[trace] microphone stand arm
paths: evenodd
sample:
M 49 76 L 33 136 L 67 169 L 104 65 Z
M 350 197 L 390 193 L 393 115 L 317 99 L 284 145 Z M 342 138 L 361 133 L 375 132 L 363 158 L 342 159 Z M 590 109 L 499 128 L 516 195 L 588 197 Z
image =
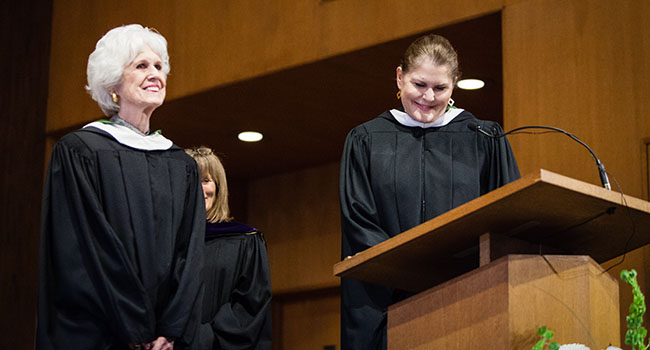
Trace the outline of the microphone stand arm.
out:
M 499 138 L 516 132 L 525 129 L 545 129 L 554 131 L 562 133 L 568 136 L 579 143 L 587 149 L 590 153 L 594 159 L 597 165 L 599 173 L 602 186 L 607 190 L 611 190 L 611 185 L 609 181 L 607 173 L 603 164 L 588 145 L 587 145 L 575 136 L 572 134 L 564 130 L 558 128 L 546 126 L 525 126 L 523 127 L 515 128 L 505 133 L 495 136 Z

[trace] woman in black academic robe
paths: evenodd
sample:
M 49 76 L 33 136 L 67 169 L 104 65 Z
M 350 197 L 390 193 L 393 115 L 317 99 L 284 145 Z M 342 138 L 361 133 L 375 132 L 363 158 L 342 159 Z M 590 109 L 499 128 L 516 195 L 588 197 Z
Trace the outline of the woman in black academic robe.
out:
M 459 75 L 456 53 L 450 43 L 440 36 L 430 35 L 416 40 L 407 50 L 396 72 L 397 84 L 403 109 L 386 111 L 374 119 L 354 128 L 347 136 L 341 163 L 340 188 L 342 231 L 342 258 L 351 256 L 518 178 L 519 172 L 509 144 L 505 138 L 495 139 L 475 132 L 469 127 L 479 125 L 483 129 L 501 133 L 501 127 L 495 122 L 478 120 L 469 112 L 453 107 L 452 92 Z M 386 312 L 388 306 L 410 295 L 406 292 L 359 281 L 343 278 L 341 282 L 341 345 L 343 350 L 386 349 Z
M 166 40 L 156 32 L 137 24 L 113 28 L 98 43 L 88 62 L 88 90 L 110 120 L 94 122 L 63 137 L 54 147 L 48 171 L 43 203 L 39 271 L 39 288 L 37 349 L 183 349 L 190 345 L 199 321 L 205 211 L 197 167 L 193 159 L 158 132 L 149 133 L 149 119 L 153 111 L 164 102 L 169 62 Z
M 271 295 L 270 272 L 266 246 L 262 233 L 250 226 L 231 220 L 228 202 L 228 189 L 225 171 L 219 158 L 207 146 L 185 150 L 196 160 L 200 170 L 207 216 L 205 239 L 205 264 L 203 272 L 204 294 L 201 323 L 194 349 L 249 349 L 264 350 L 271 349 Z

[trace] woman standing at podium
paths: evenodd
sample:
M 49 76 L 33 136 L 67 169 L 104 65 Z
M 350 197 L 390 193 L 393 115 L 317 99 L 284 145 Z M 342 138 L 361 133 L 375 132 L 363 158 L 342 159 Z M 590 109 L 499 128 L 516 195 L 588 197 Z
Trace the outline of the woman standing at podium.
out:
M 447 39 L 436 35 L 427 35 L 416 40 L 408 47 L 396 72 L 397 98 L 401 100 L 402 108 L 386 111 L 374 119 L 354 128 L 347 136 L 341 163 L 340 188 L 342 230 L 342 258 L 351 256 L 514 180 L 519 179 L 519 171 L 507 138 L 496 139 L 476 132 L 476 125 L 495 134 L 503 131 L 497 122 L 479 120 L 467 111 L 455 107 L 451 97 L 460 73 L 456 52 Z M 345 349 L 386 349 L 386 315 L 388 306 L 407 297 L 409 293 L 369 283 L 343 278 L 341 282 L 341 347 Z

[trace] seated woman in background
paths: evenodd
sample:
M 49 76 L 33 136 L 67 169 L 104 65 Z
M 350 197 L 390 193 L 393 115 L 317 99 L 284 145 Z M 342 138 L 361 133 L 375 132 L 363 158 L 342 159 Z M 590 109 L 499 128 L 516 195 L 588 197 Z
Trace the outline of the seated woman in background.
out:
M 205 291 L 202 309 L 202 319 L 198 336 L 194 343 L 197 349 L 271 349 L 271 296 L 270 273 L 266 246 L 263 236 L 257 229 L 242 223 L 232 221 L 228 203 L 228 189 L 225 171 L 220 159 L 208 147 L 185 149 L 196 161 L 200 170 L 207 216 L 205 243 L 205 264 L 203 272 Z

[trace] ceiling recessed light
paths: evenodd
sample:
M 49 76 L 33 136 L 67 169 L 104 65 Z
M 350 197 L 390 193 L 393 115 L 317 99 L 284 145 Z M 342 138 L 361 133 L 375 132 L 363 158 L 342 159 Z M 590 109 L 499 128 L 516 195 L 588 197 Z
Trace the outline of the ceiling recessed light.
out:
M 457 82 L 457 84 L 458 88 L 466 90 L 476 90 L 481 88 L 485 86 L 485 85 L 484 81 L 477 79 L 464 79 Z
M 238 139 L 245 142 L 256 142 L 260 141 L 263 137 L 264 136 L 260 133 L 255 131 L 245 131 L 238 134 Z

